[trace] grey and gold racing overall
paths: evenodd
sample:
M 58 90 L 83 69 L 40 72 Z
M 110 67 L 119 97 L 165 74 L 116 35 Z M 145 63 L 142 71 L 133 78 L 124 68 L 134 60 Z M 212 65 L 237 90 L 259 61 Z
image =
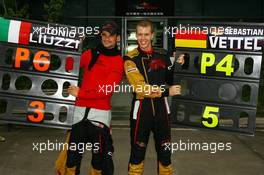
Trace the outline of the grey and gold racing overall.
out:
M 143 52 L 139 47 L 130 52 L 124 57 L 125 61 L 124 65 L 126 76 L 130 84 L 133 88 L 134 92 L 132 103 L 132 107 L 130 115 L 131 139 L 131 151 L 129 163 L 129 175 L 141 175 L 143 172 L 145 155 L 148 142 L 151 131 L 153 131 L 158 161 L 158 171 L 160 175 L 172 175 L 173 173 L 171 162 L 171 154 L 170 145 L 171 139 L 170 112 L 167 97 L 169 94 L 169 90 L 165 86 L 165 84 L 171 85 L 173 81 L 173 67 L 169 56 L 165 53 L 157 52 L 153 51 L 149 53 Z

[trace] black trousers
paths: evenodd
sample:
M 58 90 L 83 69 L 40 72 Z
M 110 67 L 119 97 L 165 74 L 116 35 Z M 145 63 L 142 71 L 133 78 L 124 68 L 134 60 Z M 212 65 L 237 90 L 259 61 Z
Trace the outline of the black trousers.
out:
M 141 100 L 132 100 L 132 109 L 130 114 L 131 140 L 131 145 L 130 164 L 140 164 L 144 160 L 145 156 L 146 149 L 151 131 L 153 132 L 158 161 L 162 163 L 165 167 L 171 164 L 171 153 L 170 149 L 171 135 L 170 116 L 168 113 L 169 110 L 167 100 L 163 97 L 150 100 L 149 98 Z
M 69 143 L 70 148 L 71 148 L 71 145 L 79 145 L 79 148 L 77 149 L 69 149 L 67 153 L 67 160 L 66 165 L 70 168 L 76 166 L 76 175 L 80 175 L 80 169 L 83 150 L 84 149 L 80 150 L 80 146 L 81 148 L 84 143 L 85 150 L 88 143 L 89 150 L 92 144 L 92 159 L 91 163 L 94 169 L 101 170 L 103 175 L 113 175 L 114 167 L 112 157 L 113 151 L 114 153 L 113 143 L 111 135 L 110 130 L 107 126 L 102 123 L 90 121 L 86 119 L 86 117 L 89 111 L 89 108 L 86 109 L 86 114 L 83 120 L 78 123 L 74 124 L 71 131 Z

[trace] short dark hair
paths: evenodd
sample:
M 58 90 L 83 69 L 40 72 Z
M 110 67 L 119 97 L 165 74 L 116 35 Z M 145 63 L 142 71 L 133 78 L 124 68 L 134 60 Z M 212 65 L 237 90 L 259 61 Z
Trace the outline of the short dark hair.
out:
M 149 19 L 146 19 L 139 21 L 136 26 L 136 30 L 138 26 L 139 27 L 146 27 L 150 26 L 151 27 L 151 31 L 153 34 L 154 30 L 154 27 L 152 21 L 149 20 Z
M 101 33 L 104 31 L 106 31 L 110 33 L 112 35 L 116 35 L 114 34 L 119 35 L 120 33 L 119 28 L 116 22 L 114 21 L 106 21 L 103 25 L 101 29 Z

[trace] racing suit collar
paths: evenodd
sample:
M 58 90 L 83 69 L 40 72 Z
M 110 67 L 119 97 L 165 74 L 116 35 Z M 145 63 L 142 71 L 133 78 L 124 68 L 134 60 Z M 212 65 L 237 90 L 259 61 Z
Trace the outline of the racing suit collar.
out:
M 120 55 L 120 53 L 118 49 L 117 50 L 117 46 L 111 49 L 109 49 L 105 48 L 101 43 L 96 49 L 102 54 L 108 56 L 113 56 Z
M 137 48 L 139 52 L 147 55 L 152 55 L 154 51 L 153 46 L 150 51 L 144 51 L 139 47 Z

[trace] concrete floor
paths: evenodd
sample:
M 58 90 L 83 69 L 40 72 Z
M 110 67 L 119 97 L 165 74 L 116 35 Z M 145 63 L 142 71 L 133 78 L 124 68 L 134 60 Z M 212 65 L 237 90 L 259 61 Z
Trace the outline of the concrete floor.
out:
M 173 152 L 172 159 L 174 170 L 174 175 L 264 175 L 264 131 L 259 130 L 254 137 L 221 132 L 203 131 L 188 129 L 173 129 L 172 134 L 172 140 L 175 150 L 178 145 L 178 150 Z M 34 127 L 16 126 L 12 127 L 10 132 L 7 130 L 6 126 L 0 125 L 0 135 L 7 137 L 5 142 L 0 142 L 0 175 L 54 175 L 54 162 L 58 155 L 59 151 L 45 151 L 41 153 L 37 151 L 33 151 L 33 143 L 42 142 L 47 143 L 48 141 L 56 143 L 60 142 L 64 142 L 65 132 L 64 130 L 45 128 Z M 113 134 L 115 150 L 114 158 L 115 166 L 115 175 L 126 175 L 130 148 L 129 143 L 129 128 L 115 127 L 113 130 Z M 151 175 L 156 174 L 156 156 L 153 141 L 151 138 L 148 148 L 145 163 L 145 168 L 144 175 Z M 184 150 L 183 144 L 180 151 L 180 143 L 198 143 L 203 144 L 203 150 Z M 86 152 L 84 156 L 81 172 L 82 175 L 87 175 L 90 164 L 90 153 Z M 219 149 L 215 154 L 214 146 L 217 142 Z M 228 147 L 223 147 L 222 143 L 230 143 Z M 209 151 L 207 145 L 210 144 L 211 148 Z M 230 151 L 221 149 L 231 148 Z

